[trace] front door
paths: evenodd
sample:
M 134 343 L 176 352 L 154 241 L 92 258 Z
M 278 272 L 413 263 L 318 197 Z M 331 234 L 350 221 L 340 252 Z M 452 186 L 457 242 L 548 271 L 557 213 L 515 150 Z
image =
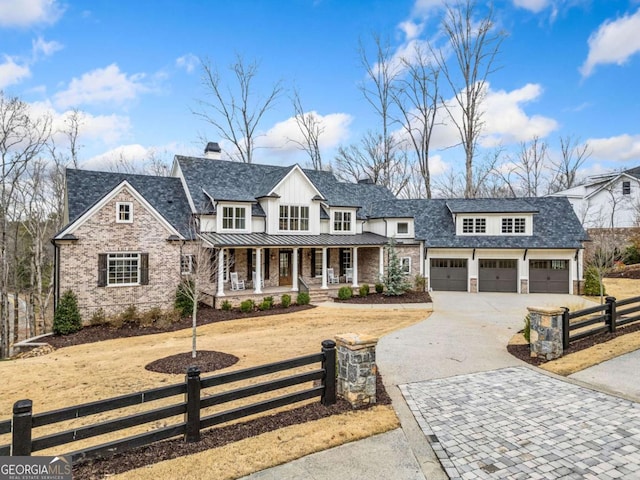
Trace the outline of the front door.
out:
M 279 255 L 279 285 L 281 286 L 292 285 L 292 250 L 280 250 Z

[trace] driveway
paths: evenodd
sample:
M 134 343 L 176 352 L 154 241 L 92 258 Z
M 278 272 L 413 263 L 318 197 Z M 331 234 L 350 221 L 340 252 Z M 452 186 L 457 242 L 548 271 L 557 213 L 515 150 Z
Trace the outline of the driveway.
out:
M 378 364 L 414 453 L 427 478 L 446 478 L 439 467 L 452 479 L 507 478 L 640 478 L 640 404 L 576 385 L 533 369 L 508 354 L 505 346 L 512 335 L 522 328 L 527 306 L 569 306 L 582 309 L 580 297 L 565 295 L 520 295 L 493 293 L 471 294 L 437 291 L 433 294 L 434 312 L 428 320 L 382 338 L 377 349 Z

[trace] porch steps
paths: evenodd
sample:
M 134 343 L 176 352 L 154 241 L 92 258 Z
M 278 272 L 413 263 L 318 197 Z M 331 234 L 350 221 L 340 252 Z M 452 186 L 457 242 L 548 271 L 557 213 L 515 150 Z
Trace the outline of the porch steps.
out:
M 330 291 L 326 290 L 309 290 L 310 300 L 310 304 L 317 304 L 332 301 L 332 297 L 330 295 Z

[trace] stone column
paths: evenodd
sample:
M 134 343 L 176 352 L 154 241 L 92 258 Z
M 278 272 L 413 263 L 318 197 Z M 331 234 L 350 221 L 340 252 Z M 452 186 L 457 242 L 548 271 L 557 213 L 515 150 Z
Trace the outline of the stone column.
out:
M 377 367 L 375 361 L 375 350 L 378 339 L 372 336 L 348 333 L 336 336 L 338 364 L 337 393 L 351 404 L 353 408 L 359 408 L 376 403 L 376 381 Z
M 564 311 L 562 308 L 536 307 L 528 307 L 530 322 L 530 347 L 531 357 L 543 357 L 549 360 L 560 358 L 563 354 L 563 325 L 562 316 Z

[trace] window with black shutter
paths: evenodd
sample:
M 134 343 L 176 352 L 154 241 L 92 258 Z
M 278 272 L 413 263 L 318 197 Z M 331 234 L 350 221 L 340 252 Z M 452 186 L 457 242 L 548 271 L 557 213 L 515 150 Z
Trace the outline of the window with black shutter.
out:
M 98 254 L 98 287 L 105 287 L 107 284 L 107 254 Z

